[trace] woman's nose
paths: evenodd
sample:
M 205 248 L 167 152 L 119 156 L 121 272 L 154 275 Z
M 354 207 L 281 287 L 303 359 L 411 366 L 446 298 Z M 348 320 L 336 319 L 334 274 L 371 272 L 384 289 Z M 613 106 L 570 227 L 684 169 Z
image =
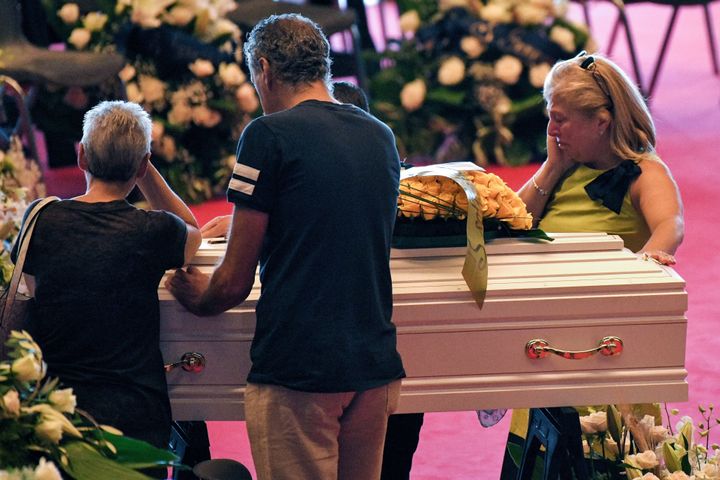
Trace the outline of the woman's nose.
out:
M 547 125 L 547 135 L 550 136 L 557 136 L 557 132 L 558 134 L 556 123 L 551 120 L 550 120 Z

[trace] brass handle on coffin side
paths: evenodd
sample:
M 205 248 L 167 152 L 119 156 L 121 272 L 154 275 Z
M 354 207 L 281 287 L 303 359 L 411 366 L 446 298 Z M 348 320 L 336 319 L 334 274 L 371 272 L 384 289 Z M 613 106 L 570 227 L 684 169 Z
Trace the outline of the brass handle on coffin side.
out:
M 572 360 L 578 360 L 587 358 L 599 352 L 605 356 L 612 356 L 621 354 L 623 350 L 623 342 L 619 337 L 613 336 L 606 336 L 600 341 L 598 346 L 589 350 L 575 351 L 564 350 L 556 348 L 550 346 L 548 341 L 541 339 L 535 339 L 531 340 L 526 344 L 525 351 L 527 356 L 531 359 L 539 359 L 547 357 L 550 353 Z
M 182 356 L 179 362 L 164 365 L 164 369 L 166 373 L 171 371 L 177 367 L 181 367 L 185 371 L 193 373 L 199 373 L 204 369 L 206 361 L 203 354 L 195 352 L 185 352 Z

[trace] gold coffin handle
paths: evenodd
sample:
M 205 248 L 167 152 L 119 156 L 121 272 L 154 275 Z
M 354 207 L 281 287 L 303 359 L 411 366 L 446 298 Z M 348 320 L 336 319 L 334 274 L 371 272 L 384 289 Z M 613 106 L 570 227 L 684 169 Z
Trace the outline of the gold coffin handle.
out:
M 179 362 L 164 365 L 164 369 L 166 373 L 171 371 L 177 367 L 181 367 L 185 371 L 193 373 L 199 373 L 203 371 L 206 363 L 204 355 L 196 352 L 185 352 L 182 356 Z
M 550 346 L 549 342 L 543 339 L 534 339 L 529 341 L 526 345 L 525 349 L 527 357 L 531 359 L 539 359 L 547 357 L 550 353 L 572 360 L 578 360 L 587 358 L 599 352 L 605 356 L 609 356 L 620 355 L 623 350 L 623 342 L 619 337 L 613 336 L 606 336 L 600 341 L 598 346 L 589 350 L 577 351 L 571 351 L 555 348 Z

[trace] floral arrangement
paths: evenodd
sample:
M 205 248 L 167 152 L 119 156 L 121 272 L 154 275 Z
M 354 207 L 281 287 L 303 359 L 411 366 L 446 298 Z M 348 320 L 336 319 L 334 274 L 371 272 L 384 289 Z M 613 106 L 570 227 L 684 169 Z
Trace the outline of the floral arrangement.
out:
M 601 410 L 592 411 L 587 415 L 579 417 L 584 438 L 584 448 L 591 470 L 592 478 L 598 480 L 631 479 L 640 478 L 644 480 L 720 480 L 720 445 L 710 443 L 710 434 L 713 426 L 720 423 L 719 418 L 713 418 L 713 405 L 697 407 L 702 420 L 696 423 L 690 416 L 683 416 L 672 429 L 670 415 L 678 415 L 677 409 L 668 412 L 668 426 L 663 426 L 657 415 L 651 415 L 641 411 L 633 411 L 632 407 L 610 405 Z
M 437 218 L 463 220 L 467 217 L 468 201 L 466 193 L 460 185 L 447 177 L 437 176 L 419 176 L 403 179 L 400 183 L 400 194 L 398 200 L 398 218 L 420 218 L 426 221 L 431 221 Z M 497 175 L 477 170 L 462 171 L 463 176 L 474 185 L 480 202 L 483 219 L 496 219 L 506 224 L 509 228 L 519 230 L 528 230 L 532 228 L 532 215 L 527 211 L 524 203 L 514 191 Z
M 99 426 L 76 408 L 76 399 L 71 389 L 59 388 L 57 379 L 45 379 L 46 368 L 40 348 L 26 332 L 12 331 L 7 343 L 10 349 L 9 360 L 0 363 L 0 479 L 61 480 L 60 470 L 76 480 L 90 480 L 100 478 L 123 480 L 150 478 L 137 471 L 142 468 L 171 466 L 178 460 L 168 451 L 158 449 L 146 443 L 125 437 L 111 427 Z
M 4 289 L 8 284 L 12 275 L 13 267 L 9 252 L 12 244 L 19 231 L 24 213 L 27 208 L 29 202 L 40 196 L 44 196 L 45 192 L 44 185 L 41 181 L 41 172 L 36 162 L 32 161 L 26 157 L 19 137 L 13 136 L 10 140 L 7 150 L 0 149 L 0 239 L 3 243 L 0 253 L 0 290 Z
M 585 27 L 565 19 L 566 0 L 399 0 L 398 4 L 401 12 L 400 25 L 405 38 L 392 44 L 384 53 L 370 57 L 384 67 L 370 78 L 372 110 L 394 130 L 401 155 L 416 164 L 438 163 L 472 159 L 481 166 L 490 163 L 519 165 L 544 156 L 546 115 L 540 89 L 551 67 L 557 60 L 572 57 L 582 49 L 593 51 L 594 47 Z
M 211 0 L 200 2 L 192 0 L 166 1 L 137 0 L 99 1 L 94 3 L 95 10 L 83 12 L 77 4 L 60 0 L 44 0 L 47 17 L 60 38 L 65 39 L 65 47 L 70 50 L 116 51 L 125 55 L 128 63 L 120 73 L 129 100 L 141 104 L 153 117 L 153 161 L 177 193 L 190 203 L 203 201 L 224 187 L 231 172 L 237 139 L 243 127 L 259 109 L 259 102 L 246 74 L 240 67 L 242 56 L 240 29 L 224 16 L 236 6 L 232 0 Z M 64 103 L 80 110 L 90 107 L 87 92 L 75 88 L 63 93 Z

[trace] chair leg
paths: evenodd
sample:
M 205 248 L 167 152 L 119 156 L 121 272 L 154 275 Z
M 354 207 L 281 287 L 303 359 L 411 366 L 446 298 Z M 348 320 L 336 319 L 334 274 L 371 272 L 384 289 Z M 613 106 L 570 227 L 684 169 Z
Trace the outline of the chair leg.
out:
M 368 92 L 368 82 L 365 65 L 362 55 L 359 32 L 357 26 L 353 25 L 351 28 L 353 55 L 354 55 L 357 69 L 357 78 L 359 87 L 366 92 Z
M 708 4 L 704 4 L 703 6 L 707 29 L 708 40 L 712 59 L 713 69 L 715 75 L 718 75 L 720 72 L 718 65 L 717 52 L 714 33 L 712 25 L 712 21 L 710 9 Z
M 618 14 L 610 36 L 608 51 L 608 55 L 610 55 L 621 24 L 625 32 L 628 49 L 630 56 L 634 76 L 641 93 L 645 96 L 649 93 L 645 91 L 643 84 L 643 78 L 641 72 L 640 65 L 630 27 L 628 18 L 623 5 L 618 5 Z
M 667 27 L 665 35 L 660 49 L 658 55 L 650 82 L 649 87 L 647 92 L 648 96 L 652 96 L 663 64 L 671 36 L 675 26 L 680 6 L 674 5 L 671 17 Z

